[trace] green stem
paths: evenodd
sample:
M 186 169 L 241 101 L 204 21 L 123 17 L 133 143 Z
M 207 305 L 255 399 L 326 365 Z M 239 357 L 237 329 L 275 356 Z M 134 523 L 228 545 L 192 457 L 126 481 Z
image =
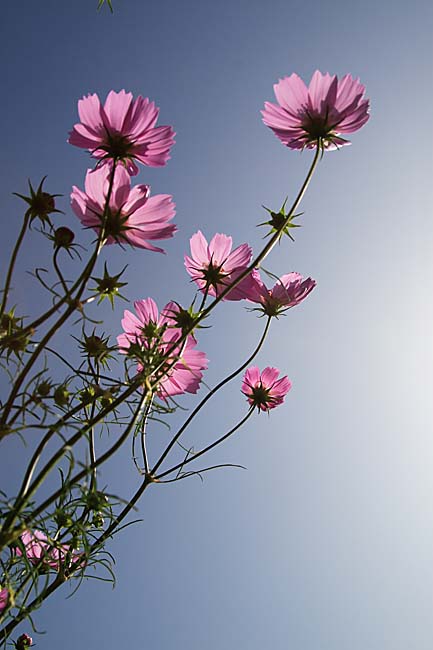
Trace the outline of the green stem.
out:
M 27 525 L 37 517 L 63 494 L 65 487 L 69 487 L 76 484 L 92 471 L 105 462 L 121 447 L 129 435 L 139 418 L 143 407 L 150 394 L 149 392 L 144 392 L 137 406 L 135 413 L 122 434 L 114 444 L 97 459 L 71 478 L 65 484 L 49 497 L 31 513 L 31 517 L 23 517 L 23 526 Z M 62 456 L 64 452 L 64 448 L 72 446 L 95 424 L 95 421 L 90 421 L 87 425 L 74 436 L 69 439 L 66 444 L 54 455 L 29 487 L 23 504 L 21 504 L 21 509 L 27 503 L 29 499 L 41 485 L 48 474 Z M 11 535 L 19 535 L 22 527 L 18 527 Z M 94 420 L 98 419 L 97 415 Z
M 70 292 L 68 288 L 65 280 L 58 264 L 57 259 L 60 249 L 61 251 L 60 247 L 57 247 L 54 253 L 53 260 L 53 265 L 56 272 L 61 283 L 63 289 L 67 298 L 70 298 Z
M 280 230 L 275 232 L 263 249 L 251 263 L 247 269 L 241 274 L 217 296 L 204 312 L 200 315 L 199 320 L 205 318 L 223 298 L 258 266 L 260 265 L 272 250 L 279 240 L 284 232 L 285 227 L 287 226 L 297 209 L 310 183 L 315 170 L 320 158 L 322 151 L 319 140 L 318 141 L 314 158 L 306 177 L 284 221 Z
M 156 482 L 163 478 L 169 474 L 179 469 L 181 469 L 186 465 L 194 461 L 198 458 L 211 450 L 222 443 L 232 435 L 240 428 L 242 427 L 252 414 L 254 411 L 254 405 L 249 410 L 246 415 L 241 421 L 225 434 L 209 445 L 202 450 L 196 453 L 186 460 L 185 460 L 159 475 L 153 477 L 153 480 Z
M 145 475 L 149 474 L 149 468 L 148 457 L 147 453 L 145 435 L 146 437 L 146 431 L 149 413 L 152 406 L 153 400 L 153 395 L 147 404 L 143 419 L 142 429 L 140 433 L 141 439 L 141 445 L 142 453 L 144 468 Z
M 27 617 L 29 613 L 35 609 L 66 580 L 58 574 L 51 584 L 42 591 L 39 595 L 34 598 L 32 602 L 20 611 L 0 632 L 0 642 L 5 641 L 9 636 L 13 630 L 17 627 L 19 623 Z
M 257 256 L 245 270 L 225 288 L 195 320 L 193 325 L 185 330 L 182 335 L 171 348 L 167 349 L 167 358 L 174 351 L 179 344 L 185 340 L 192 330 L 214 310 L 218 303 L 222 301 L 227 294 L 234 288 L 257 267 L 261 264 L 274 247 L 281 237 L 283 232 L 299 205 L 309 185 L 320 158 L 322 151 L 320 139 L 319 138 L 313 160 L 306 177 L 282 225 L 280 230 L 274 233 L 268 242 Z M 164 360 L 154 370 L 155 374 L 165 363 Z M 153 390 L 158 383 L 157 381 L 150 385 Z M 167 371 L 170 370 L 174 363 L 167 365 Z
M 320 148 L 318 147 L 312 163 L 306 178 L 287 216 L 285 224 L 289 222 L 289 220 L 297 208 L 304 195 L 309 184 L 320 157 Z M 271 239 L 261 252 L 245 272 L 244 277 L 253 270 L 257 264 L 261 262 L 272 249 L 282 234 L 278 231 Z M 224 296 L 227 293 L 239 282 L 241 278 L 237 278 L 234 282 L 225 289 L 200 316 L 196 323 L 204 318 L 204 315 L 209 313 Z M 137 386 L 134 382 L 115 402 L 120 404 L 134 391 Z M 168 350 L 167 357 L 176 349 L 181 342 L 185 340 L 189 333 L 188 331 L 172 346 L 172 350 Z M 150 385 L 151 390 L 155 390 L 161 378 Z M 98 416 L 98 420 L 106 416 L 103 410 Z M 177 359 L 174 359 L 172 364 L 176 363 Z M 111 407 L 107 412 L 112 411 Z
M 264 331 L 258 345 L 248 359 L 239 367 L 215 386 L 216 387 L 212 388 L 191 413 L 170 442 L 151 472 L 154 476 L 161 465 L 174 445 L 179 439 L 184 431 L 189 425 L 194 418 L 213 395 L 243 371 L 253 360 L 257 355 L 262 347 L 268 333 L 271 321 L 271 317 L 268 317 Z
M 14 384 L 8 399 L 4 407 L 2 417 L 0 423 L 5 426 L 16 397 L 27 375 L 51 338 L 76 309 L 91 273 L 96 262 L 105 240 L 105 226 L 108 214 L 109 204 L 113 188 L 114 178 L 116 166 L 116 160 L 114 160 L 110 176 L 109 185 L 103 213 L 103 221 L 98 238 L 97 245 L 93 254 L 82 275 L 82 280 L 77 293 L 75 297 L 71 299 L 71 291 L 64 297 L 64 301 L 69 300 L 69 305 L 67 309 L 64 313 L 51 328 L 44 337 L 23 368 Z
M 12 277 L 18 253 L 26 232 L 27 230 L 30 219 L 30 210 L 25 213 L 23 224 L 19 235 L 14 247 L 11 258 L 8 270 L 5 284 L 3 292 L 3 296 L 1 305 L 0 310 L 0 318 L 2 317 L 5 311 Z

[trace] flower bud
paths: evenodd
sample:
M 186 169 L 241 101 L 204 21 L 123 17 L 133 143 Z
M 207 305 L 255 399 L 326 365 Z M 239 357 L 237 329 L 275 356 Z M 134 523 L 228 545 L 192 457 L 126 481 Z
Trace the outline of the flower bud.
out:
M 41 397 L 47 397 L 49 394 L 52 387 L 51 382 L 45 380 L 41 382 L 36 386 L 36 390 L 37 394 Z
M 268 225 L 272 228 L 268 234 L 279 232 L 281 237 L 285 233 L 293 241 L 295 240 L 290 231 L 295 228 L 299 228 L 300 224 L 296 224 L 292 221 L 303 214 L 302 213 L 296 214 L 286 213 L 286 207 L 287 197 L 278 213 L 264 206 L 262 207 L 271 215 L 271 219 L 257 225 L 261 226 Z
M 94 334 L 89 336 L 85 336 L 85 340 L 83 344 L 83 347 L 88 356 L 95 358 L 98 358 L 106 353 L 108 348 L 103 338 Z
M 97 528 L 102 528 L 104 525 L 104 519 L 101 513 L 99 512 L 95 512 L 93 516 L 92 523 L 93 526 Z
M 57 406 L 66 406 L 69 402 L 70 393 L 67 388 L 66 384 L 62 384 L 57 387 L 54 392 L 54 400 Z
M 167 314 L 174 322 L 175 326 L 181 329 L 182 333 L 185 334 L 192 333 L 196 326 L 197 321 L 200 315 L 199 312 L 194 312 L 192 306 L 187 309 L 185 309 L 176 303 L 178 309 L 174 309 L 170 310 Z
M 54 196 L 44 191 L 37 195 L 33 201 L 32 210 L 33 214 L 42 218 L 55 211 L 55 203 Z
M 23 319 L 14 315 L 15 309 L 14 308 L 8 312 L 3 314 L 0 320 L 0 344 L 7 352 L 8 359 L 13 352 L 19 359 L 20 353 L 25 352 L 30 341 L 30 335 L 34 333 L 32 330 L 27 330 L 22 327 Z M 2 339 L 6 339 L 5 340 L 2 345 Z
M 20 319 L 14 316 L 14 308 L 8 312 L 3 314 L 0 320 L 0 334 L 5 336 L 10 334 L 16 330 L 20 329 L 19 322 L 20 324 Z
M 33 639 L 28 635 L 24 633 L 19 637 L 15 643 L 15 646 L 16 650 L 24 650 L 32 646 L 33 642 Z
M 72 518 L 64 511 L 60 509 L 58 509 L 55 513 L 54 518 L 59 528 L 63 528 L 61 527 L 67 528 L 71 527 L 73 523 Z
M 98 512 L 105 508 L 108 504 L 108 500 L 107 496 L 103 493 L 98 491 L 94 491 L 87 495 L 87 506 L 89 510 L 93 510 Z
M 49 220 L 49 214 L 54 213 L 60 213 L 60 210 L 56 209 L 55 202 L 55 198 L 61 195 L 45 192 L 42 188 L 46 177 L 44 177 L 35 192 L 29 180 L 30 196 L 27 197 L 17 193 L 13 193 L 17 196 L 23 199 L 29 206 L 27 213 L 30 218 L 30 223 L 37 218 L 41 220 L 43 227 Z
M 102 389 L 96 384 L 91 384 L 81 391 L 80 390 L 79 398 L 82 403 L 86 404 L 90 403 L 95 400 L 95 398 L 102 394 Z
M 86 357 L 95 359 L 104 366 L 108 365 L 108 361 L 112 358 L 111 352 L 113 348 L 108 345 L 109 337 L 100 336 L 95 334 L 95 330 L 91 335 L 84 334 L 84 339 L 80 343 L 80 347 Z
M 75 235 L 72 230 L 64 226 L 63 226 L 56 229 L 54 233 L 54 243 L 55 247 L 59 247 L 68 248 L 72 243 L 74 241 Z
M 106 408 L 111 405 L 114 399 L 114 395 L 112 390 L 108 389 L 104 390 L 100 398 L 101 407 Z
M 128 283 L 118 281 L 126 267 L 118 274 L 111 276 L 108 271 L 105 262 L 104 269 L 104 274 L 101 278 L 93 277 L 92 278 L 96 283 L 96 287 L 91 290 L 95 291 L 99 295 L 98 304 L 106 298 L 108 298 L 113 308 L 114 306 L 114 299 L 116 296 L 125 299 L 118 291 Z

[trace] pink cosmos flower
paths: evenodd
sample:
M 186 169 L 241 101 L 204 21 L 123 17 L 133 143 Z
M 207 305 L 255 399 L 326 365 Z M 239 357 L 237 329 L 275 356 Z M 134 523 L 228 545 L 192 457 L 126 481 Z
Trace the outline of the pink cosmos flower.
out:
M 232 251 L 232 238 L 223 234 L 216 234 L 212 239 L 209 244 L 200 230 L 190 238 L 191 256 L 184 256 L 186 270 L 203 293 L 207 291 L 210 296 L 218 296 L 228 285 L 248 268 L 252 256 L 252 249 L 246 244 L 242 244 Z M 249 274 L 234 288 L 223 299 L 235 301 L 248 298 L 254 284 L 254 274 Z
M 155 302 L 150 298 L 134 301 L 136 315 L 125 309 L 122 324 L 124 332 L 116 338 L 121 352 L 127 353 L 138 361 L 137 370 L 151 380 L 161 378 L 157 390 L 158 395 L 164 400 L 168 397 L 185 393 L 197 393 L 203 375 L 202 370 L 207 369 L 207 360 L 204 353 L 194 349 L 196 345 L 195 339 L 191 335 L 172 352 L 170 357 L 166 358 L 167 353 L 181 336 L 181 329 L 177 326 L 175 315 L 179 310 L 179 306 L 173 302 L 168 303 L 160 313 Z M 170 369 L 163 368 L 171 363 L 177 355 L 179 358 Z M 153 369 L 163 361 L 162 368 L 154 373 Z
M 287 376 L 282 377 L 278 380 L 279 372 L 278 368 L 267 367 L 260 373 L 258 366 L 252 366 L 246 370 L 244 377 L 241 390 L 247 398 L 250 405 L 258 408 L 258 411 L 268 411 L 283 403 L 285 396 L 289 391 L 292 385 Z
M 74 551 L 70 552 L 70 546 L 66 544 L 55 546 L 49 541 L 47 536 L 41 531 L 37 530 L 33 531 L 27 530 L 19 537 L 24 547 L 24 552 L 27 559 L 33 565 L 40 565 L 46 568 L 52 568 L 59 570 L 60 567 L 68 558 L 71 563 L 79 559 L 81 554 Z M 22 557 L 23 553 L 20 547 L 16 547 L 15 550 L 16 555 Z
M 249 300 L 261 304 L 263 308 L 263 312 L 269 316 L 277 316 L 288 309 L 297 305 L 306 298 L 316 285 L 316 281 L 310 278 L 305 279 L 298 273 L 292 272 L 282 276 L 271 289 L 268 289 L 261 280 L 257 271 L 255 275 L 256 282 L 254 286 L 254 290 L 249 294 Z
M 340 135 L 354 132 L 361 128 L 369 118 L 369 100 L 364 98 L 365 86 L 348 74 L 341 79 L 315 70 L 308 88 L 302 79 L 294 73 L 289 77 L 284 78 L 274 85 L 274 90 L 278 104 L 265 102 L 265 108 L 262 112 L 264 123 L 271 128 L 280 140 L 291 149 L 316 148 L 320 138 L 320 146 L 326 149 L 334 149 L 350 143 Z
M 9 592 L 7 588 L 4 588 L 0 590 L 0 615 L 8 605 L 9 597 Z
M 131 189 L 131 178 L 123 166 L 118 165 L 115 171 L 106 224 L 107 244 L 118 243 L 128 243 L 132 246 L 159 252 L 165 252 L 160 248 L 154 246 L 147 241 L 171 238 L 176 230 L 175 224 L 168 224 L 175 214 L 175 206 L 170 195 L 157 195 L 149 197 L 150 187 L 146 185 L 137 185 Z M 74 185 L 71 195 L 71 207 L 84 226 L 92 228 L 99 233 L 103 217 L 105 204 L 108 193 L 110 170 L 106 165 L 94 170 L 88 170 L 85 179 L 85 193 Z
M 139 172 L 135 159 L 145 165 L 156 167 L 165 165 L 169 157 L 169 151 L 174 142 L 175 133 L 170 126 L 155 126 L 158 118 L 159 110 L 149 99 L 138 96 L 134 101 L 132 94 L 121 90 L 120 92 L 110 91 L 102 108 L 98 95 L 89 95 L 78 101 L 78 111 L 81 122 L 73 126 L 68 142 L 73 145 L 90 150 L 92 156 L 102 160 L 107 160 L 116 158 L 122 160 L 131 176 Z

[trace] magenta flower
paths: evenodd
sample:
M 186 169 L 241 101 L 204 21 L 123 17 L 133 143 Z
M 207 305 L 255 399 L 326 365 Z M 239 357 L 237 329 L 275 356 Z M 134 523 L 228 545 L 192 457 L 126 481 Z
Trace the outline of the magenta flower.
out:
M 110 91 L 102 108 L 98 95 L 89 95 L 78 101 L 78 110 L 81 123 L 75 124 L 68 140 L 70 144 L 90 150 L 92 156 L 101 160 L 121 159 L 131 176 L 139 172 L 135 160 L 145 165 L 156 167 L 165 165 L 169 157 L 169 151 L 174 142 L 174 132 L 170 126 L 156 126 L 159 110 L 149 99 L 138 96 L 134 101 L 132 94 L 121 90 L 120 92 Z
M 15 649 L 18 650 L 24 650 L 32 646 L 33 645 L 33 641 L 32 637 L 24 633 L 25 634 L 20 635 L 15 643 Z
M 106 220 L 105 232 L 107 236 L 107 244 L 118 243 L 128 243 L 132 246 L 159 252 L 165 252 L 161 248 L 153 246 L 148 240 L 158 240 L 172 237 L 177 227 L 173 224 L 168 224 L 175 214 L 175 206 L 170 195 L 157 195 L 149 197 L 150 187 L 146 185 L 138 185 L 132 188 L 130 176 L 122 166 L 116 166 L 113 185 Z M 71 195 L 71 205 L 73 210 L 85 227 L 93 228 L 98 234 L 103 222 L 104 209 L 108 193 L 110 170 L 106 165 L 94 170 L 88 170 L 85 179 L 85 192 L 74 186 Z
M 334 149 L 350 143 L 340 135 L 354 132 L 361 128 L 369 118 L 369 100 L 364 98 L 365 86 L 348 74 L 339 80 L 336 75 L 323 74 L 316 69 L 308 88 L 302 79 L 294 73 L 289 77 L 284 78 L 274 85 L 274 90 L 278 104 L 265 102 L 265 108 L 262 112 L 264 123 L 271 128 L 280 140 L 291 149 L 316 148 L 319 139 L 320 146 L 326 149 Z
M 246 370 L 244 377 L 241 390 L 247 398 L 250 405 L 258 408 L 258 411 L 268 411 L 283 403 L 285 395 L 288 393 L 292 385 L 287 376 L 282 377 L 278 380 L 279 372 L 278 368 L 267 367 L 260 373 L 259 367 L 253 366 Z
M 185 265 L 187 271 L 202 292 L 206 292 L 214 297 L 221 293 L 227 286 L 247 269 L 250 263 L 252 255 L 252 249 L 246 244 L 242 244 L 232 251 L 232 238 L 223 234 L 216 234 L 208 244 L 200 230 L 190 238 L 191 257 L 184 255 Z M 254 276 L 250 273 L 234 288 L 223 299 L 228 300 L 240 300 L 248 297 L 254 286 Z
M 42 531 L 36 530 L 34 532 L 27 530 L 19 537 L 24 547 L 24 553 L 28 561 L 35 566 L 40 565 L 45 568 L 52 568 L 58 570 L 63 563 L 68 559 L 71 563 L 77 561 L 82 555 L 74 551 L 70 552 L 70 546 L 66 544 L 62 544 L 55 546 L 49 541 L 47 536 Z M 23 553 L 20 547 L 16 547 L 15 552 L 17 556 L 22 557 Z
M 9 592 L 7 588 L 4 588 L 0 590 L 0 615 L 8 605 L 9 597 Z
M 122 324 L 124 332 L 116 338 L 121 352 L 126 353 L 135 358 L 138 363 L 137 370 L 152 382 L 160 378 L 157 390 L 157 395 L 163 399 L 168 397 L 185 393 L 197 393 L 203 375 L 202 370 L 207 369 L 207 360 L 204 353 L 194 349 L 197 344 L 193 336 L 189 335 L 185 341 L 174 348 L 176 341 L 180 339 L 182 333 L 175 320 L 175 315 L 179 310 L 179 306 L 173 302 L 168 303 L 160 313 L 155 302 L 150 298 L 133 302 L 137 314 L 125 309 Z M 173 366 L 169 367 L 178 356 Z M 160 364 L 162 368 L 156 369 Z
M 269 316 L 277 316 L 288 309 L 297 305 L 306 298 L 316 285 L 316 281 L 310 278 L 304 279 L 299 273 L 293 272 L 282 276 L 271 289 L 268 289 L 261 280 L 258 272 L 256 272 L 254 289 L 249 296 L 249 300 L 261 304 L 264 313 Z

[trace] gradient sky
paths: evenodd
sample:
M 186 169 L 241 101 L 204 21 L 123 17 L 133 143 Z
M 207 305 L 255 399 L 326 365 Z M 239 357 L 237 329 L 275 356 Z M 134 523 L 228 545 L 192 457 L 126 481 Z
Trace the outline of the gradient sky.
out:
M 68 209 L 70 187 L 82 184 L 89 158 L 66 143 L 67 133 L 77 119 L 76 100 L 86 93 L 125 89 L 151 98 L 161 107 L 160 124 L 173 124 L 178 135 L 171 160 L 164 169 L 143 169 L 138 182 L 150 182 L 154 193 L 172 193 L 177 204 L 178 234 L 165 245 L 167 256 L 110 249 L 109 258 L 118 270 L 128 261 L 129 298 L 154 297 L 161 306 L 171 298 L 187 303 L 193 294 L 182 264 L 190 236 L 199 226 L 208 237 L 220 231 L 259 248 L 261 233 L 254 226 L 264 218 L 262 204 L 275 208 L 298 191 L 312 154 L 288 151 L 261 122 L 262 102 L 273 99 L 272 83 L 294 71 L 308 80 L 315 69 L 360 77 L 372 101 L 371 121 L 351 138 L 354 145 L 325 155 L 302 206 L 304 213 L 294 244 L 286 241 L 265 266 L 280 274 L 294 270 L 317 279 L 317 288 L 304 304 L 276 323 L 258 364 L 279 366 L 294 381 L 284 407 L 256 417 L 208 461 L 242 463 L 248 470 L 223 470 L 207 474 L 203 485 L 197 478 L 150 489 L 139 506 L 140 523 L 125 530 L 108 546 L 116 558 L 117 588 L 90 580 L 68 601 L 68 586 L 34 616 L 38 628 L 48 633 L 35 639 L 39 649 L 136 648 L 205 650 L 430 650 L 433 646 L 433 603 L 432 262 L 432 2 L 374 1 L 260 0 L 113 0 L 115 14 L 96 10 L 96 0 L 4 2 L 0 40 L 3 91 L 1 164 L 2 273 L 18 228 L 22 207 L 11 191 L 25 192 L 28 177 L 36 183 L 47 173 L 47 190 L 62 193 L 63 223 L 75 228 L 78 222 Z M 262 323 L 236 303 L 227 303 L 213 317 L 214 327 L 199 337 L 211 360 L 206 382 L 211 385 L 245 358 L 259 337 Z M 187 439 L 198 447 L 233 424 L 246 410 L 236 381 L 188 431 Z M 43 262 L 37 239 L 29 240 L 15 285 L 15 298 L 31 314 L 38 304 L 25 271 Z M 139 480 L 126 454 L 110 466 L 106 478 L 126 498 Z M 13 442 L 0 459 L 1 487 L 15 484 L 27 452 Z M 106 332 L 117 333 L 123 306 L 104 312 Z

